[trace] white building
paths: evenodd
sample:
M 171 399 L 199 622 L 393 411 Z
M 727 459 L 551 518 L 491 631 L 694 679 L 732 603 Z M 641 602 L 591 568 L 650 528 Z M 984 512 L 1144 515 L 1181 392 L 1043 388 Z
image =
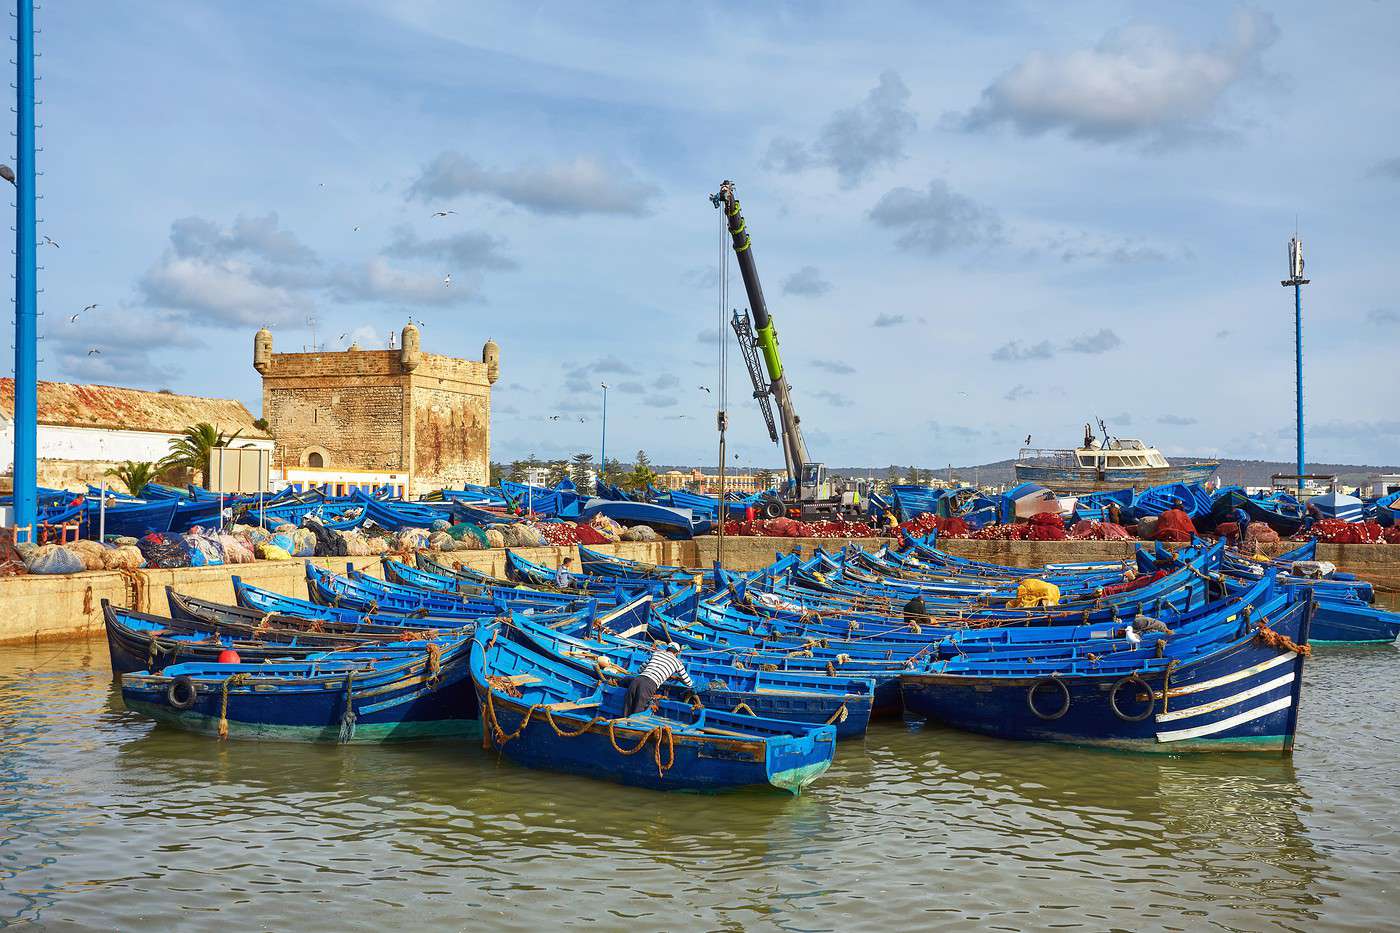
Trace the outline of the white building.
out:
M 269 434 L 255 426 L 252 414 L 237 400 L 198 397 L 109 386 L 40 382 L 38 386 L 38 483 L 42 486 L 83 490 L 88 483 L 100 484 L 107 469 L 123 461 L 158 461 L 170 454 L 169 442 L 190 426 L 205 421 L 226 434 L 238 433 L 236 444 L 273 451 L 274 442 Z M 0 475 L 13 478 L 14 414 L 14 380 L 6 377 L 0 383 Z

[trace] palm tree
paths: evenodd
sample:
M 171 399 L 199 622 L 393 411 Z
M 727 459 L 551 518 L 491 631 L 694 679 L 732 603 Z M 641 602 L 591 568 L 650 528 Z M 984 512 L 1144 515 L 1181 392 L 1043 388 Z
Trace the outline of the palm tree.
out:
M 217 447 L 228 447 L 241 433 L 241 429 L 227 436 L 206 421 L 187 427 L 181 436 L 169 441 L 171 453 L 161 464 L 166 467 L 180 467 L 200 472 L 203 486 L 208 489 L 210 482 L 210 467 L 211 451 Z
M 161 464 L 145 461 L 132 461 L 128 460 L 106 470 L 104 475 L 111 476 L 119 480 L 126 486 L 129 493 L 134 496 L 139 496 L 143 488 L 149 483 L 155 480 L 162 468 Z

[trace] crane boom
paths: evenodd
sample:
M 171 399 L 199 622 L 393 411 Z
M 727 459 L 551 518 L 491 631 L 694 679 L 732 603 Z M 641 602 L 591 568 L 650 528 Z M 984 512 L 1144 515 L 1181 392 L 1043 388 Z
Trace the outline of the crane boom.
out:
M 767 308 L 757 271 L 751 243 L 732 181 L 724 180 L 718 193 L 709 196 L 713 205 L 723 210 L 750 306 L 752 328 L 745 319 L 743 329 L 736 314 L 734 328 L 748 361 L 754 348 L 762 359 L 768 378 L 767 393 L 776 405 L 788 478 L 802 495 L 803 467 L 809 460 L 800 425 L 800 418 L 795 412 L 779 352 L 775 327 Z M 756 375 L 756 366 L 750 365 L 751 376 Z M 756 385 L 756 397 L 761 386 Z

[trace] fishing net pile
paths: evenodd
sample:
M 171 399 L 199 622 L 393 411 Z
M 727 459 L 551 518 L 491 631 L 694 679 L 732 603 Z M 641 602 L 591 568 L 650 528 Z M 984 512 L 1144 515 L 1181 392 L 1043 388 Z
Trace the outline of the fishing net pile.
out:
M 914 518 L 899 525 L 898 529 L 911 537 L 921 537 L 936 531 L 939 538 L 950 539 L 959 539 L 971 537 L 972 530 L 965 520 L 959 517 L 944 517 L 925 512 Z
M 1158 517 L 1153 534 L 1153 539 L 1166 542 L 1189 543 L 1196 534 L 1196 530 L 1190 518 L 1182 509 L 1170 509 L 1165 511 Z
M 1030 529 L 1027 535 L 1028 540 L 1046 541 L 1055 540 L 1066 540 L 1067 536 L 1063 520 L 1058 514 L 1046 512 L 1034 514 L 1029 518 L 1027 523 Z
M 1075 540 L 1129 540 L 1130 536 L 1125 528 L 1121 525 L 1109 522 L 1105 522 L 1082 520 L 1074 524 L 1068 531 L 1068 537 Z
M 827 521 L 803 522 L 784 517 L 770 519 L 757 519 L 753 521 L 729 521 L 724 524 L 725 535 L 802 538 L 820 538 L 824 539 L 876 537 L 879 533 L 869 525 L 863 522 Z
M 1029 524 L 1018 523 L 1015 524 L 988 525 L 972 533 L 969 537 L 975 540 L 1024 540 L 1030 537 L 1031 528 Z
M 1324 543 L 1345 544 L 1365 544 L 1392 540 L 1386 537 L 1387 532 L 1374 520 L 1358 523 L 1350 523 L 1337 519 L 1324 518 L 1317 521 L 1312 527 L 1309 535 Z

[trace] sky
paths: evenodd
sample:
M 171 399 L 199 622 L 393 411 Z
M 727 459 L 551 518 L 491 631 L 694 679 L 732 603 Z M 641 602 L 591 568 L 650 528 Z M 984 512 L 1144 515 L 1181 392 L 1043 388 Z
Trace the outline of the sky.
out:
M 781 451 L 769 442 L 721 309 L 721 260 L 730 266 L 729 308 L 747 304 L 709 194 L 734 179 L 812 457 L 832 465 L 962 465 L 1012 457 L 1029 434 L 1037 446 L 1073 446 L 1089 419 L 1177 454 L 1289 460 L 1293 454 L 1293 293 L 1283 287 L 1288 237 L 1301 231 L 1312 284 L 1303 289 L 1309 460 L 1371 464 L 1400 463 L 1400 306 L 1393 274 L 1400 187 L 1400 8 L 1390 4 L 687 4 L 379 2 L 112 3 L 70 0 L 39 12 L 41 377 L 233 397 L 260 412 L 260 382 L 251 365 L 253 332 L 269 325 L 276 350 L 299 350 L 318 345 L 379 347 L 408 320 L 420 322 L 424 351 L 478 358 L 488 337 L 501 345 L 501 377 L 493 392 L 493 460 L 599 451 L 604 381 L 608 384 L 607 455 L 700 465 L 715 462 L 720 332 L 729 340 L 730 449 L 740 464 L 781 465 Z

